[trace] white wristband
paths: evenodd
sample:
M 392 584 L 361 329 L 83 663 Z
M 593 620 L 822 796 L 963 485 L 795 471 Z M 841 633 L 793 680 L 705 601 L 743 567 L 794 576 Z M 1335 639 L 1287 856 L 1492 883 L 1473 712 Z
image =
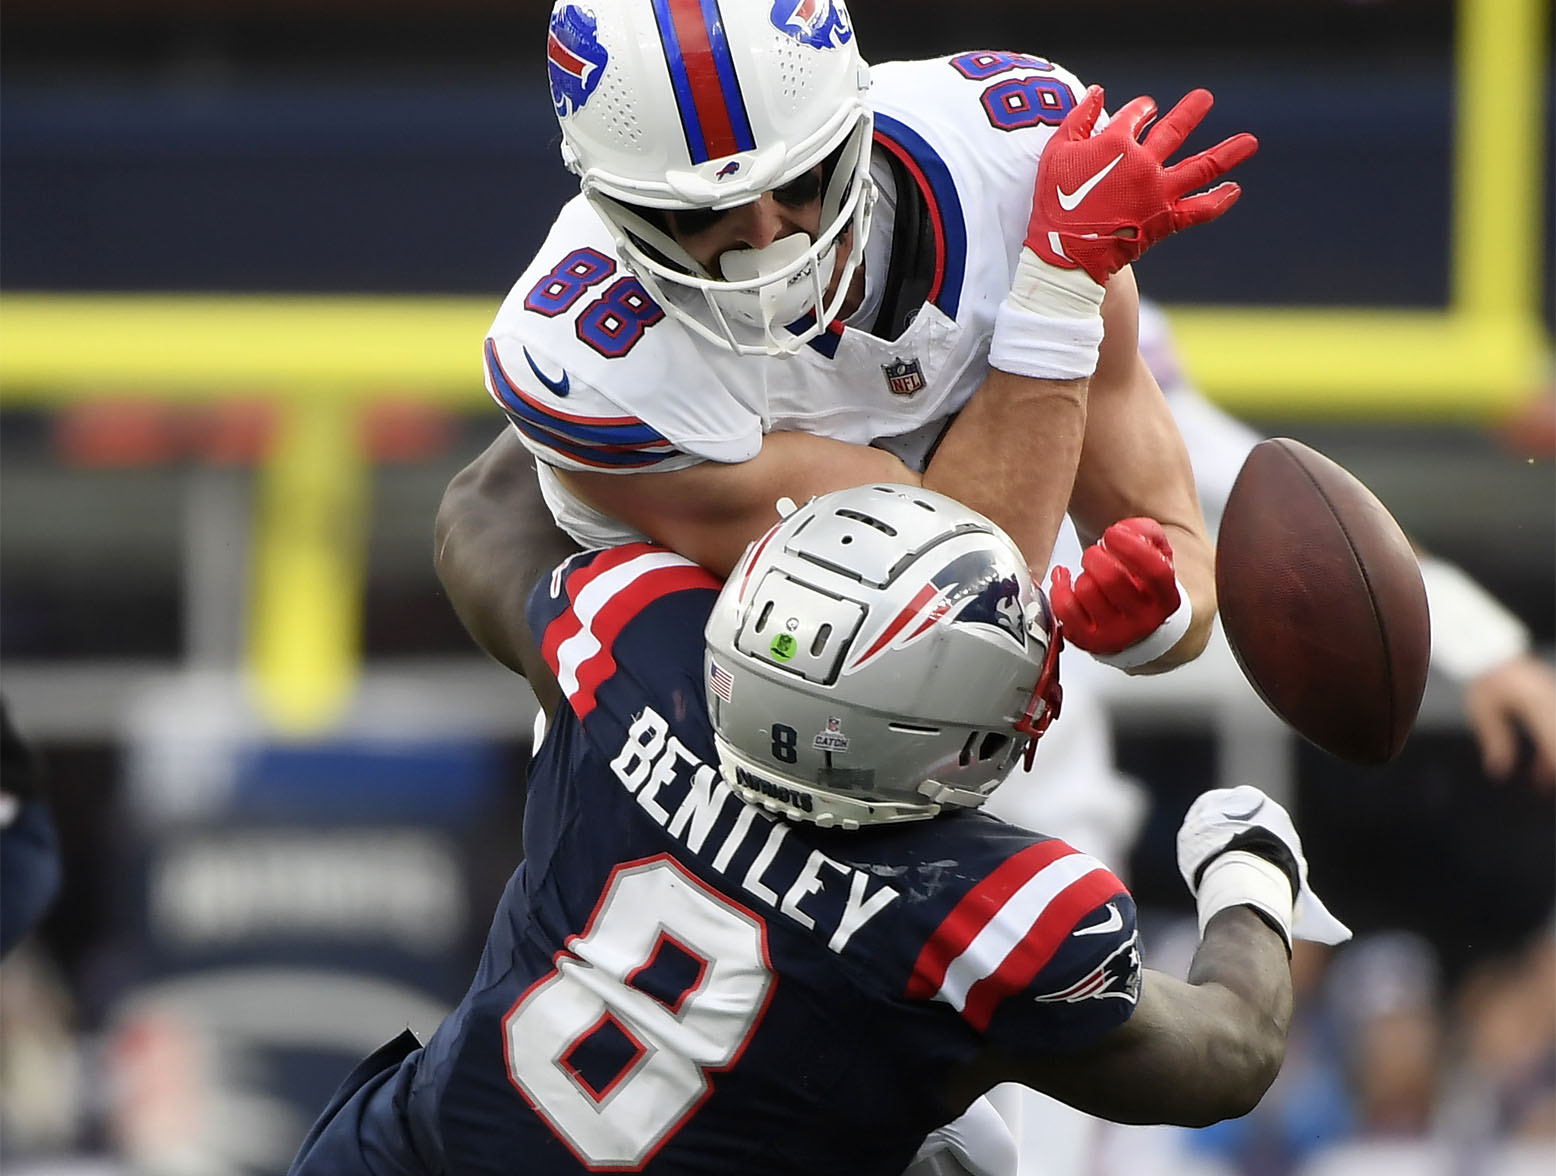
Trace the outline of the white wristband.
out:
M 1096 660 L 1117 669 L 1129 670 L 1151 662 L 1167 653 L 1182 639 L 1191 625 L 1193 614 L 1190 598 L 1182 583 L 1175 578 L 1179 596 L 1179 605 L 1153 632 L 1134 644 L 1112 654 L 1092 654 Z
M 1009 294 L 998 309 L 990 353 L 991 366 L 1010 373 L 1034 378 L 1069 379 L 1091 376 L 1096 368 L 1103 330 L 1100 308 L 1105 290 L 1081 269 L 1066 270 L 1043 261 L 1029 248 L 1022 247 Z
M 1251 906 L 1268 915 L 1280 929 L 1289 951 L 1292 941 L 1291 929 L 1294 902 L 1290 878 L 1280 867 L 1258 855 L 1244 850 L 1233 850 L 1221 854 L 1210 862 L 1201 876 L 1196 897 L 1199 929 L 1201 936 L 1211 918 L 1222 910 L 1239 905 Z
M 1530 632 L 1523 622 L 1456 566 L 1436 557 L 1423 556 L 1419 561 L 1428 600 L 1431 628 L 1431 664 L 1464 684 L 1530 650 Z

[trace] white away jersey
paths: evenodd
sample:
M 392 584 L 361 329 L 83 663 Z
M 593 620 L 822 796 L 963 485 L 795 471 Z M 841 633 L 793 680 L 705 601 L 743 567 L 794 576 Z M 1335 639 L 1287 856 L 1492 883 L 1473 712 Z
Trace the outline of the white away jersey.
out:
M 548 467 L 621 473 L 678 469 L 701 461 L 740 462 L 755 456 L 766 432 L 794 429 L 863 445 L 876 440 L 919 467 L 949 417 L 963 406 L 985 377 L 995 314 L 1007 291 L 1029 215 L 1036 161 L 1053 130 L 1085 90 L 1072 74 L 1027 54 L 981 51 L 925 61 L 888 63 L 874 68 L 875 152 L 872 170 L 883 190 L 866 282 L 883 284 L 904 249 L 908 224 L 923 246 L 911 262 L 923 276 L 924 302 L 894 340 L 837 322 L 793 356 L 738 356 L 698 337 L 664 312 L 626 270 L 606 228 L 581 196 L 566 204 L 537 256 L 502 304 L 485 345 L 485 385 L 540 463 L 542 489 L 560 525 L 587 547 L 610 546 L 640 536 L 578 502 L 550 475 Z M 875 286 L 865 306 L 880 302 Z

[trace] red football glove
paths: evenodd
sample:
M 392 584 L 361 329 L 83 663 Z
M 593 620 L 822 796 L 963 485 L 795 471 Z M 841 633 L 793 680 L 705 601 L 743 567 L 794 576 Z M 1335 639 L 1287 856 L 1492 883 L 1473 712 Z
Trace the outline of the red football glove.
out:
M 1231 181 L 1189 196 L 1256 152 L 1258 142 L 1252 134 L 1240 133 L 1168 168 L 1165 159 L 1181 145 L 1213 105 L 1212 94 L 1200 88 L 1190 92 L 1139 141 L 1140 133 L 1156 114 L 1156 104 L 1148 97 L 1138 97 L 1123 107 L 1100 133 L 1092 134 L 1103 106 L 1103 89 L 1094 85 L 1063 121 L 1041 155 L 1025 244 L 1046 262 L 1066 269 L 1083 268 L 1099 284 L 1170 233 L 1217 218 L 1239 198 L 1241 188 Z
M 1151 635 L 1179 608 L 1180 596 L 1175 576 L 1171 547 L 1161 526 L 1153 519 L 1143 517 L 1120 520 L 1107 528 L 1099 541 L 1082 552 L 1082 573 L 1072 586 L 1070 570 L 1061 565 L 1052 569 L 1050 603 L 1067 641 L 1093 654 L 1114 655 Z

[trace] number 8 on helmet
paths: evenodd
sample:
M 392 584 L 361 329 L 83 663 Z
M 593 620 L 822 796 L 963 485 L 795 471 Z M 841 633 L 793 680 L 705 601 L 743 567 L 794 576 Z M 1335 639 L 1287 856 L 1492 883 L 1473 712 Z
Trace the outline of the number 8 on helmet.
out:
M 705 665 L 709 707 L 725 783 L 746 799 L 789 817 L 842 828 L 933 817 L 947 807 L 978 807 L 1059 711 L 1058 640 L 1047 604 L 1012 540 L 986 518 L 942 495 L 912 487 L 876 485 L 828 494 L 793 512 L 749 549 L 730 577 L 707 623 Z
M 548 72 L 566 166 L 580 176 L 582 191 L 612 234 L 625 261 L 653 298 L 678 320 L 709 340 L 743 354 L 793 352 L 835 318 L 864 248 L 875 193 L 869 177 L 872 112 L 865 99 L 870 80 L 842 0 L 560 0 L 552 10 L 547 47 Z M 748 254 L 747 274 L 710 273 L 677 242 L 666 213 L 733 208 L 793 180 L 820 164 L 823 168 L 820 229 L 814 239 L 800 233 Z M 851 241 L 839 274 L 837 245 L 851 229 Z

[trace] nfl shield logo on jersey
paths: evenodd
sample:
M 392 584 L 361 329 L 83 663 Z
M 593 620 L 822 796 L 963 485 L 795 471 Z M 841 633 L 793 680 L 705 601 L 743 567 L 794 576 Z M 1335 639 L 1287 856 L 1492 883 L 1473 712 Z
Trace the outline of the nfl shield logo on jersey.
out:
M 904 360 L 899 357 L 893 363 L 881 365 L 890 391 L 894 395 L 906 398 L 912 396 L 926 387 L 926 382 L 921 369 L 920 361 L 915 357 L 909 360 Z
M 547 45 L 548 71 L 552 96 L 558 117 L 566 117 L 581 109 L 597 87 L 610 56 L 597 39 L 597 22 L 592 13 L 576 4 L 565 4 L 554 13 L 551 20 Z

